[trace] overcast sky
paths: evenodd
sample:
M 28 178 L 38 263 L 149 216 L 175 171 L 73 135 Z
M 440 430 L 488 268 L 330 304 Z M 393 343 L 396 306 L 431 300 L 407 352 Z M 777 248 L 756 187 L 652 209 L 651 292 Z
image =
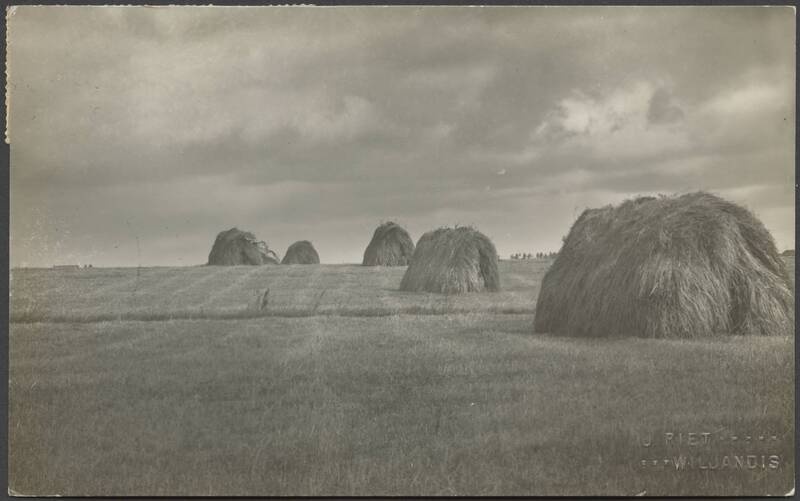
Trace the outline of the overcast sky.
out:
M 501 254 L 556 250 L 580 211 L 643 194 L 708 190 L 751 208 L 773 234 L 780 249 L 794 248 L 794 11 L 789 8 L 526 8 L 388 8 L 18 7 L 8 15 L 11 161 L 11 266 L 48 266 L 59 263 L 91 263 L 96 266 L 185 265 L 205 263 L 216 233 L 234 226 L 254 232 L 280 255 L 296 240 L 311 239 L 324 262 L 359 262 L 376 225 L 392 219 L 406 227 L 415 241 L 426 231 L 444 225 L 471 224 L 490 237 Z

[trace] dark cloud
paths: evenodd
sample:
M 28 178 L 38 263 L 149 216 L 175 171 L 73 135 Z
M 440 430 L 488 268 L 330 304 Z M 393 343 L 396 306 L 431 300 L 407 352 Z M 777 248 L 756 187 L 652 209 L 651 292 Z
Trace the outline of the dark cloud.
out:
M 675 122 L 683 118 L 684 114 L 682 110 L 674 101 L 670 93 L 664 88 L 659 88 L 653 94 L 650 101 L 647 113 L 647 118 L 649 122 L 655 124 Z
M 417 233 L 441 224 L 474 223 L 493 235 L 501 253 L 557 247 L 580 206 L 615 202 L 636 194 L 706 189 L 720 192 L 760 213 L 783 247 L 793 242 L 794 54 L 794 12 L 787 8 L 585 8 L 422 8 L 418 7 L 266 8 L 18 7 L 9 14 L 9 132 L 12 144 L 12 264 L 49 264 L 65 256 L 107 264 L 131 264 L 130 235 L 136 232 L 150 265 L 204 261 L 208 236 L 233 225 L 252 228 L 277 247 L 311 234 L 324 260 L 358 261 L 363 246 L 355 235 L 369 234 L 380 219 L 403 219 Z

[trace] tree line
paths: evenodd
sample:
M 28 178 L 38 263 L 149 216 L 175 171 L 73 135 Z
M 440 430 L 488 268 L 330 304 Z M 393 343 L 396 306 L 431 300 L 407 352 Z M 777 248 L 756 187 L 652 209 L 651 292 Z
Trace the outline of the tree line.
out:
M 515 253 L 510 256 L 512 260 L 524 260 L 536 258 L 536 259 L 553 258 L 557 257 L 557 252 L 553 251 L 554 252 L 537 252 L 535 255 L 531 253 Z

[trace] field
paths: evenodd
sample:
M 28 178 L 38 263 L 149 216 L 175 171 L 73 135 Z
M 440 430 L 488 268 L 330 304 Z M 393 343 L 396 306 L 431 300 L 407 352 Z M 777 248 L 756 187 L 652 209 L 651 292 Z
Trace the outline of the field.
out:
M 104 495 L 540 495 L 787 494 L 794 486 L 794 339 L 784 338 L 731 338 L 709 341 L 676 341 L 616 338 L 593 340 L 554 337 L 532 333 L 535 299 L 549 261 L 501 262 L 502 292 L 451 296 L 396 291 L 404 268 L 386 269 L 340 265 L 11 271 L 9 486 L 21 494 Z M 252 308 L 259 290 L 270 288 L 267 310 Z M 664 440 L 707 432 L 710 442 Z M 724 468 L 724 457 L 741 467 Z

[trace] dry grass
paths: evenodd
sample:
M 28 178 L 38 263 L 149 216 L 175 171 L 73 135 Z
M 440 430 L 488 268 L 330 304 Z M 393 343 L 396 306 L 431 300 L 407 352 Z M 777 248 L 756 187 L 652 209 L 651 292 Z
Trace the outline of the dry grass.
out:
M 793 486 L 793 338 L 742 337 L 708 341 L 566 338 L 532 334 L 533 316 L 530 310 L 549 262 L 499 262 L 503 292 L 454 296 L 396 291 L 403 269 L 353 266 L 221 267 L 76 270 L 15 270 L 11 276 L 12 316 L 36 309 L 41 316 L 10 325 L 9 486 L 20 494 L 109 495 L 553 495 L 784 494 Z M 693 454 L 688 448 L 642 450 L 640 437 L 661 432 L 774 433 L 779 439 L 766 445 L 712 446 L 702 453 L 777 453 L 783 460 L 778 470 L 710 471 L 641 470 L 640 461 L 648 455 Z M 270 308 L 306 308 L 301 318 L 266 316 L 245 319 L 242 308 L 257 289 L 270 286 Z M 183 308 L 215 315 L 232 308 L 231 317 L 139 321 L 101 321 L 105 312 L 127 315 L 179 312 Z
M 287 250 L 281 263 L 282 264 L 319 264 L 320 262 L 319 256 L 316 250 L 313 246 L 311 242 L 303 240 L 293 243 Z
M 735 338 L 725 342 L 565 339 L 531 334 L 532 316 L 476 314 L 369 318 L 317 317 L 287 319 L 11 325 L 10 487 L 21 493 L 80 495 L 435 495 L 672 494 L 783 494 L 793 486 L 792 341 L 786 338 Z M 732 448 L 739 453 L 756 450 L 783 457 L 781 470 L 723 472 L 640 470 L 639 461 L 651 454 L 639 445 L 639 437 L 665 430 L 677 432 L 775 433 L 780 440 L 767 446 Z M 732 449 L 716 446 L 703 453 L 727 453 Z M 686 448 L 658 453 L 690 453 Z
M 208 265 L 222 265 L 226 266 L 239 265 L 249 265 L 278 264 L 277 255 L 267 247 L 266 243 L 257 240 L 253 234 L 236 228 L 232 228 L 218 234 L 210 252 L 208 260 Z
M 388 315 L 397 313 L 452 312 L 517 312 L 532 313 L 541 280 L 549 265 L 547 261 L 501 261 L 498 266 L 503 276 L 504 289 L 498 293 L 449 296 L 431 293 L 412 293 L 399 291 L 398 286 L 405 271 L 404 267 L 365 267 L 357 265 L 332 265 L 285 267 L 267 266 L 195 267 L 176 268 L 110 269 L 96 268 L 72 272 L 46 269 L 21 269 L 12 271 L 10 313 L 13 322 L 112 320 L 139 320 L 181 318 L 226 318 L 269 315 L 356 314 Z M 256 291 L 270 288 L 269 308 L 264 312 L 255 313 L 246 309 Z
M 365 250 L 362 264 L 366 266 L 407 266 L 414 252 L 414 246 L 413 241 L 405 229 L 393 222 L 387 222 L 381 224 L 375 231 L 371 240 Z
M 572 227 L 557 258 L 545 277 L 537 305 L 536 331 L 581 336 L 637 336 L 655 338 L 694 338 L 736 334 L 789 335 L 794 331 L 794 301 L 785 267 L 769 232 L 748 210 L 709 194 L 698 192 L 677 197 L 645 198 L 627 201 L 618 206 L 584 211 Z
M 450 294 L 457 294 L 469 292 L 497 292 L 500 288 L 500 279 L 497 253 L 493 244 L 485 235 L 470 227 L 457 227 L 455 228 L 441 228 L 424 234 L 419 240 L 410 264 L 400 284 L 400 290 L 415 292 L 423 291 Z

